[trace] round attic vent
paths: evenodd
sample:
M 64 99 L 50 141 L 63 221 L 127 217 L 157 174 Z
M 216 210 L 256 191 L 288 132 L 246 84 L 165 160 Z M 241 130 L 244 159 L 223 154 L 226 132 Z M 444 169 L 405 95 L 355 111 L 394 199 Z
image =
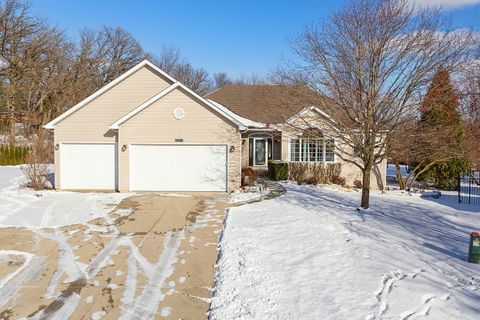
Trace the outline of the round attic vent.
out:
M 179 119 L 181 119 L 185 116 L 185 112 L 183 108 L 176 108 L 173 112 L 173 114 L 174 118 Z

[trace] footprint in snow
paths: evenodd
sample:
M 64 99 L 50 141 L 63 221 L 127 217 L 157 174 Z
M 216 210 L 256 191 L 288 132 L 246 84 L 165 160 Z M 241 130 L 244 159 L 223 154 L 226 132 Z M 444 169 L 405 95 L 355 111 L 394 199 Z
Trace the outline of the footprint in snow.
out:
M 415 308 L 409 310 L 404 312 L 400 315 L 400 320 L 408 320 L 413 319 L 413 317 L 423 316 L 427 316 L 429 313 L 431 309 L 431 301 L 437 297 L 433 294 L 426 294 L 428 295 L 423 295 L 421 301 L 420 305 Z

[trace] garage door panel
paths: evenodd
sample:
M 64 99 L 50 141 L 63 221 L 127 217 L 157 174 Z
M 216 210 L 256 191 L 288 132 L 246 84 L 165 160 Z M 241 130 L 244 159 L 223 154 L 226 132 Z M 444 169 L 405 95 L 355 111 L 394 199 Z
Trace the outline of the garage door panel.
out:
M 116 144 L 92 143 L 63 143 L 60 148 L 60 185 L 62 189 L 85 189 L 112 190 L 116 189 Z
M 130 189 L 138 191 L 226 191 L 227 153 L 226 146 L 210 145 L 131 145 L 129 165 L 130 169 Z

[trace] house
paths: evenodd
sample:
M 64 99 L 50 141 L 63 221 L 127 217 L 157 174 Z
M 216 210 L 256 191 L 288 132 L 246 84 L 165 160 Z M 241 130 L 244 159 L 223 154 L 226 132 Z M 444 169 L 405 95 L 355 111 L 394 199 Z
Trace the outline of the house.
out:
M 232 112 L 243 125 L 249 129 L 241 132 L 242 144 L 241 166 L 246 167 L 261 168 L 266 166 L 269 160 L 280 160 L 290 162 L 324 163 L 339 163 L 341 170 L 340 176 L 345 177 L 347 185 L 353 185 L 355 180 L 362 181 L 362 173 L 356 166 L 341 159 L 337 154 L 340 148 L 344 153 L 348 151 L 346 146 L 340 146 L 329 133 L 335 126 L 334 121 L 329 127 L 318 123 L 313 134 L 305 132 L 320 118 L 335 120 L 342 120 L 342 110 L 335 108 L 333 104 L 327 100 L 319 102 L 319 97 L 304 86 L 297 86 L 277 84 L 242 85 L 232 84 L 220 88 L 205 96 L 211 102 Z M 372 170 L 371 187 L 375 189 L 383 189 L 386 184 L 386 174 L 387 162 L 385 160 Z M 320 102 L 322 107 L 317 106 Z
M 134 191 L 231 191 L 239 187 L 241 182 L 241 170 L 243 166 L 266 167 L 268 159 L 303 161 L 301 147 L 306 141 L 292 137 L 282 131 L 281 126 L 272 127 L 273 122 L 283 121 L 306 107 L 294 98 L 286 106 L 278 105 L 278 95 L 288 95 L 287 91 L 282 92 L 282 87 L 227 87 L 218 90 L 205 97 L 199 95 L 149 62 L 144 61 L 79 103 L 43 127 L 54 132 L 55 186 L 57 190 L 117 190 L 121 192 Z M 322 143 L 322 155 L 316 155 L 315 161 L 339 161 L 333 153 L 332 147 L 326 139 L 315 140 L 318 151 Z M 255 91 L 255 99 L 251 100 L 244 94 L 250 90 Z M 345 174 L 358 177 L 345 166 Z M 265 94 L 269 92 L 273 92 L 268 98 Z M 269 101 L 270 97 L 277 101 Z

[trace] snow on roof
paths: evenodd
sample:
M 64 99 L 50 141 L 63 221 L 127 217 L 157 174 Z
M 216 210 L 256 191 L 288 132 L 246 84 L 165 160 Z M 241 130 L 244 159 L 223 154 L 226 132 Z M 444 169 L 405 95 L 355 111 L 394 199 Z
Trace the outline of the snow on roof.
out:
M 243 125 L 243 126 L 253 128 L 268 128 L 267 124 L 259 122 L 254 121 L 240 116 L 236 114 L 226 107 L 217 102 L 210 99 L 208 99 L 208 101 L 217 107 Z

